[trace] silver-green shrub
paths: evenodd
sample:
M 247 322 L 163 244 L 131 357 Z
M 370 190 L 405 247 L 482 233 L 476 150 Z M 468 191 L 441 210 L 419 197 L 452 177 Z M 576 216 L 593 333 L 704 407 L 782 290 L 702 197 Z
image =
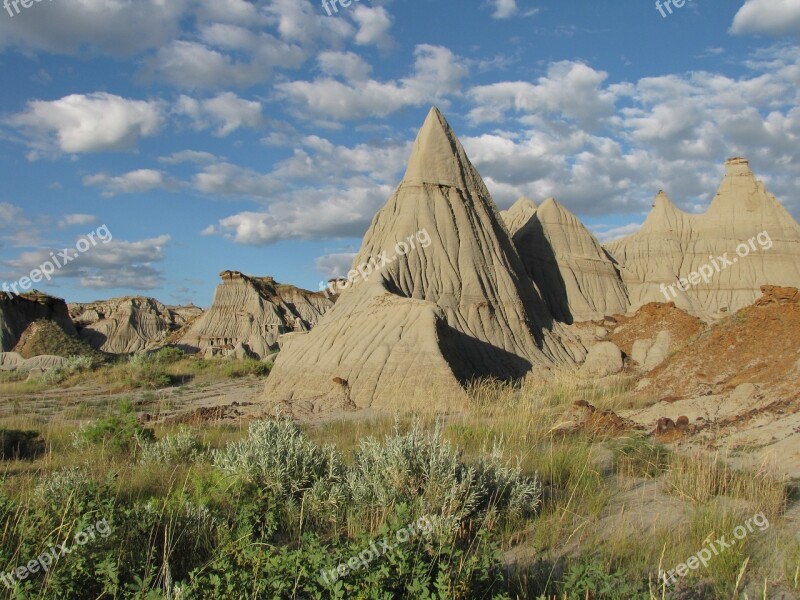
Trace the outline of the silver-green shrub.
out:
M 147 443 L 142 446 L 140 456 L 140 462 L 154 464 L 187 463 L 199 462 L 207 455 L 207 447 L 201 442 L 199 434 L 186 426 L 181 426 L 178 431 L 152 443 Z
M 317 482 L 331 484 L 340 479 L 343 468 L 343 460 L 333 446 L 320 447 L 306 437 L 295 423 L 290 418 L 280 417 L 273 420 L 255 421 L 250 424 L 247 438 L 229 445 L 223 450 L 213 452 L 213 462 L 219 468 L 228 473 L 244 477 L 287 497 L 299 497 L 312 489 Z M 315 491 L 315 497 L 323 500 L 329 491 L 318 487 Z
M 415 506 L 424 514 L 435 514 L 455 522 L 482 514 L 489 510 L 500 510 L 507 514 L 531 513 L 537 509 L 541 496 L 541 485 L 536 477 L 530 479 L 522 477 L 519 467 L 510 467 L 502 462 L 502 445 L 498 444 L 476 467 L 465 464 L 459 451 L 442 438 L 441 423 L 432 431 L 426 431 L 416 421 L 408 432 L 402 433 L 397 424 L 393 434 L 380 441 L 371 437 L 362 441 L 354 457 L 354 464 L 348 469 L 346 480 L 351 499 L 350 507 L 375 510 L 400 504 Z

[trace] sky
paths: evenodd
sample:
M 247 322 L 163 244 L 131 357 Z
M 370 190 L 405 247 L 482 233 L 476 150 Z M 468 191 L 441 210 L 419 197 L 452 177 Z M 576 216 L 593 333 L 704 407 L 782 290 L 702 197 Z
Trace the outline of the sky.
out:
M 660 188 L 683 210 L 702 213 L 717 190 L 727 157 L 743 156 L 795 218 L 800 217 L 800 0 L 692 0 L 603 2 L 580 0 L 352 0 L 348 6 L 305 0 L 23 0 L 0 9 L 0 284 L 25 284 L 74 302 L 144 294 L 168 304 L 210 305 L 220 272 L 229 269 L 317 290 L 323 280 L 346 273 L 374 214 L 384 205 L 401 180 L 415 135 L 432 104 L 442 109 L 501 210 L 524 194 L 538 202 L 552 196 L 578 215 L 602 242 L 637 231 Z M 38 270 L 40 283 L 20 281 Z

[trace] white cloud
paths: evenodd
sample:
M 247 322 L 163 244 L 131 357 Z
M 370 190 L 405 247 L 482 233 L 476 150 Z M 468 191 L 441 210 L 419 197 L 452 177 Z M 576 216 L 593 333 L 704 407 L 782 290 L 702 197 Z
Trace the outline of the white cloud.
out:
M 321 256 L 315 259 L 315 269 L 324 276 L 327 280 L 346 276 L 352 266 L 353 261 L 358 254 L 354 252 L 342 252 L 338 253 L 332 253 Z
M 372 67 L 363 58 L 352 52 L 346 52 L 324 51 L 318 57 L 318 61 L 320 69 L 325 75 L 332 77 L 342 77 L 347 81 L 356 82 L 368 80 Z
M 79 225 L 85 225 L 93 223 L 97 221 L 97 217 L 95 215 L 74 213 L 65 215 L 59 222 L 59 228 L 63 229 Z
M 250 197 L 262 204 L 262 208 L 230 216 L 203 230 L 205 235 L 223 234 L 238 243 L 252 245 L 267 244 L 286 239 L 306 239 L 355 236 L 361 236 L 375 213 L 385 202 L 395 187 L 409 154 L 411 141 L 379 144 L 360 144 L 352 148 L 336 145 L 318 136 L 306 136 L 291 157 L 277 164 L 270 173 L 262 173 L 227 163 L 217 163 L 207 166 L 194 177 L 193 184 L 197 190 L 211 195 Z
M 175 110 L 177 114 L 186 116 L 192 119 L 195 129 L 203 130 L 211 127 L 215 127 L 214 136 L 224 137 L 243 127 L 260 128 L 264 123 L 261 103 L 256 101 L 248 101 L 231 92 L 225 92 L 215 97 L 199 101 L 188 96 L 183 95 L 179 98 Z
M 734 155 L 748 156 L 755 171 L 786 206 L 797 215 L 800 208 L 795 192 L 800 170 L 795 151 L 800 141 L 800 91 L 800 48 L 782 45 L 755 52 L 744 66 L 744 74 L 734 77 L 703 71 L 643 78 L 633 82 L 610 84 L 603 73 L 581 63 L 553 63 L 548 69 L 548 75 L 535 83 L 503 82 L 474 88 L 467 93 L 473 104 L 470 114 L 474 123 L 495 123 L 495 130 L 476 137 L 462 136 L 462 141 L 499 205 L 508 205 L 522 193 L 538 200 L 553 195 L 578 214 L 646 213 L 658 188 L 666 188 L 675 202 L 688 211 L 706 206 L 720 182 L 724 158 Z
M 120 194 L 141 193 L 156 189 L 168 189 L 177 187 L 180 185 L 160 171 L 151 169 L 140 169 L 117 176 L 112 176 L 106 173 L 101 173 L 85 176 L 83 180 L 84 185 L 102 187 L 102 195 L 106 197 L 112 197 Z
M 29 8 L 18 18 L 6 18 L 5 10 L 0 23 L 0 47 L 15 47 L 27 50 L 41 50 L 57 53 L 77 54 L 83 50 L 93 49 L 116 56 L 130 56 L 152 48 L 158 48 L 172 39 L 180 32 L 180 21 L 192 4 L 189 0 L 66 0 L 62 2 L 38 3 Z
M 352 13 L 354 20 L 358 23 L 359 27 L 358 31 L 355 36 L 355 42 L 359 45 L 375 45 L 380 48 L 388 48 L 393 45 L 393 41 L 391 37 L 388 33 L 392 25 L 392 20 L 391 16 L 385 8 L 380 6 L 373 8 L 363 5 L 359 5 L 354 8 Z
M 475 123 L 499 120 L 511 110 L 519 114 L 552 114 L 577 121 L 584 127 L 595 127 L 614 114 L 615 95 L 603 87 L 608 75 L 581 62 L 561 61 L 549 65 L 547 76 L 540 77 L 535 84 L 523 81 L 502 82 L 476 87 L 469 91 L 469 95 L 475 106 L 470 113 L 470 119 Z
M 490 1 L 494 8 L 493 18 L 498 19 L 506 19 L 516 15 L 518 13 L 518 9 L 516 0 L 490 0 Z
M 175 152 L 167 156 L 159 157 L 158 161 L 166 164 L 201 163 L 207 163 L 212 162 L 218 158 L 215 155 L 211 153 L 203 151 L 185 150 L 183 151 Z
M 737 34 L 762 34 L 777 36 L 800 33 L 800 3 L 796 0 L 747 0 L 744 5 L 736 14 L 730 32 Z
M 122 150 L 129 150 L 135 148 L 139 139 L 157 133 L 163 121 L 163 108 L 160 102 L 132 100 L 104 92 L 98 92 L 89 95 L 73 94 L 54 101 L 33 100 L 29 102 L 25 111 L 17 114 L 8 119 L 9 124 L 25 131 L 28 135 L 28 142 L 33 148 L 46 152 L 60 151 L 67 153 L 77 153 Z
M 361 236 L 375 213 L 385 202 L 392 190 L 387 186 L 378 186 L 366 183 L 344 189 L 330 187 L 299 191 L 292 194 L 291 199 L 271 203 L 267 210 L 256 212 L 243 212 L 220 220 L 219 229 L 237 243 L 248 245 L 264 245 L 288 239 L 309 239 Z
M 398 81 L 381 82 L 373 79 L 363 79 L 344 83 L 330 77 L 319 78 L 313 81 L 296 81 L 279 84 L 275 87 L 284 96 L 294 102 L 296 111 L 303 115 L 311 114 L 322 119 L 349 120 L 367 117 L 385 117 L 406 107 L 447 102 L 446 98 L 460 90 L 462 79 L 469 73 L 463 62 L 448 49 L 440 46 L 420 45 L 415 48 L 415 63 L 413 73 L 407 77 Z M 330 63 L 323 63 L 323 68 L 330 67 Z
M 600 242 L 604 244 L 637 232 L 641 229 L 642 223 L 631 223 L 620 226 L 614 227 L 600 227 L 592 228 L 594 233 Z
M 165 249 L 171 241 L 169 234 L 133 242 L 114 238 L 106 243 L 99 243 L 82 253 L 56 271 L 53 277 L 53 283 L 62 278 L 78 280 L 81 286 L 93 289 L 107 289 L 118 288 L 140 290 L 147 290 L 159 287 L 163 283 L 164 277 L 154 264 L 165 260 Z M 12 268 L 20 276 L 25 275 L 45 262 L 51 260 L 51 250 L 37 250 L 22 253 L 15 259 L 4 261 L 5 265 Z M 75 255 L 75 240 L 64 243 L 64 248 L 72 248 L 70 254 Z

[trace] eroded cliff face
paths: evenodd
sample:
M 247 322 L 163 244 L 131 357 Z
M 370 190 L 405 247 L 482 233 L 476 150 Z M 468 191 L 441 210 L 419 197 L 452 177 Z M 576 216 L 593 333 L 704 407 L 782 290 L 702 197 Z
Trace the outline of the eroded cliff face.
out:
M 434 404 L 439 400 L 450 403 L 465 399 L 464 384 L 476 377 L 519 378 L 534 369 L 574 363 L 573 353 L 583 349 L 568 347 L 562 327 L 554 322 L 525 270 L 487 188 L 442 114 L 435 107 L 429 114 L 415 142 L 404 179 L 383 209 L 376 214 L 353 263 L 354 267 L 380 261 L 377 271 L 343 291 L 333 308 L 310 333 L 289 336 L 268 379 L 265 397 L 268 402 L 288 403 L 292 409 L 326 410 L 343 406 L 390 408 L 397 405 Z M 399 253 L 400 242 L 408 251 Z M 419 242 L 408 249 L 412 238 Z
M 685 213 L 677 208 L 664 192 L 659 193 L 649 216 L 639 232 L 608 244 L 606 248 L 618 262 L 634 310 L 650 302 L 673 302 L 690 313 L 708 319 L 715 319 L 750 305 L 761 296 L 761 285 L 800 286 L 800 227 L 788 212 L 754 175 L 745 159 L 735 158 L 726 161 L 726 175 L 706 213 L 698 215 Z
M 323 314 L 333 306 L 333 300 L 322 293 L 306 291 L 293 286 L 280 284 L 270 277 L 250 277 L 235 271 L 226 271 L 221 274 L 222 281 L 216 290 L 212 306 L 190 326 L 178 342 L 180 346 L 191 352 L 202 352 L 208 355 L 226 355 L 232 352 L 264 358 L 278 349 L 278 338 L 286 333 L 307 331 L 316 325 Z
M 30 324 L 38 320 L 44 319 L 56 322 L 68 335 L 77 336 L 76 330 L 69 316 L 67 306 L 63 299 L 53 297 L 37 292 L 32 292 L 21 295 L 17 295 L 0 292 L 0 351 L 10 351 L 16 346 L 20 337 Z
M 564 323 L 601 319 L 605 316 L 626 312 L 628 307 L 627 293 L 619 273 L 612 259 L 578 218 L 553 198 L 546 199 L 538 209 L 530 200 L 522 198 L 503 214 L 510 233 L 528 274 L 542 295 L 553 317 Z
M 169 307 L 152 298 L 140 297 L 123 297 L 89 303 L 74 303 L 69 305 L 69 313 L 79 332 L 81 339 L 97 350 L 114 354 L 130 354 L 150 349 L 165 343 L 170 335 L 186 325 L 201 314 L 202 310 L 194 306 L 180 307 Z

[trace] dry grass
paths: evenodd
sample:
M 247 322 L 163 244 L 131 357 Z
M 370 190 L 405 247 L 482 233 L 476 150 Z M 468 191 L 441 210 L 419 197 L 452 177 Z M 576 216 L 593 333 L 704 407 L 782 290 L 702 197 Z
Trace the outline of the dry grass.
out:
M 474 460 L 501 439 L 506 459 L 519 463 L 525 475 L 538 474 L 545 487 L 544 503 L 537 518 L 504 528 L 501 548 L 521 566 L 538 564 L 536 578 L 526 571 L 519 577 L 520 598 L 536 598 L 543 592 L 542 581 L 560 581 L 565 563 L 591 559 L 609 573 L 621 569 L 637 580 L 651 576 L 651 599 L 664 596 L 655 583 L 659 568 L 671 569 L 702 549 L 712 539 L 729 531 L 760 510 L 770 519 L 770 530 L 750 535 L 744 544 L 718 557 L 703 572 L 695 572 L 687 581 L 710 581 L 718 597 L 730 597 L 740 573 L 749 595 L 767 579 L 769 589 L 800 590 L 800 543 L 782 519 L 788 502 L 787 482 L 773 476 L 767 467 L 754 472 L 733 471 L 720 456 L 682 456 L 638 435 L 615 437 L 577 431 L 568 435 L 555 432 L 572 403 L 582 399 L 601 409 L 617 410 L 631 407 L 631 379 L 622 377 L 603 381 L 577 379 L 569 373 L 556 371 L 547 380 L 531 377 L 514 386 L 495 381 L 476 382 L 467 389 L 467 402 L 460 410 L 441 415 L 431 408 L 398 415 L 406 425 L 414 417 L 429 425 L 442 418 L 445 439 L 462 449 L 467 460 Z M 164 496 L 185 483 L 190 466 L 150 469 L 118 457 L 101 456 L 92 450 L 79 452 L 70 445 L 73 427 L 32 415 L 23 413 L 0 420 L 0 427 L 39 430 L 47 442 L 45 454 L 32 462 L 5 462 L 6 484 L 24 490 L 42 473 L 69 466 L 90 466 L 98 476 L 117 472 L 120 497 Z M 618 506 L 617 497 L 645 481 L 657 487 L 657 495 L 683 503 L 689 516 L 676 527 L 657 528 L 632 534 L 609 516 L 631 508 Z M 366 435 L 381 438 L 393 430 L 396 414 L 369 420 L 341 421 L 305 429 L 315 442 L 335 444 L 347 457 Z M 206 426 L 200 432 L 202 440 L 216 449 L 246 434 L 246 424 L 234 426 Z M 226 377 L 221 367 L 206 364 L 195 376 L 209 381 Z M 76 408 L 92 419 L 104 416 L 115 407 L 103 404 Z M 178 372 L 189 368 L 185 358 L 167 367 Z M 157 427 L 158 438 L 174 430 L 170 427 Z M 430 390 L 430 398 L 440 399 L 438 390 Z

